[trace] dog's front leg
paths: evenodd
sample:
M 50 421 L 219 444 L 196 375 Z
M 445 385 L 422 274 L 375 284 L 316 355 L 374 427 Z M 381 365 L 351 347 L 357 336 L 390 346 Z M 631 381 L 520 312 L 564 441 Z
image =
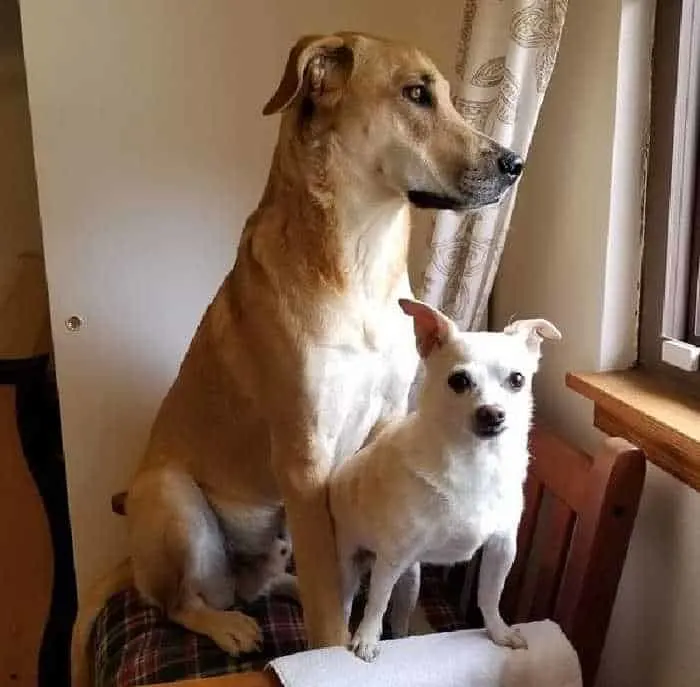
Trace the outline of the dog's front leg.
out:
M 509 627 L 502 618 L 499 608 L 501 596 L 505 581 L 515 558 L 516 550 L 516 532 L 494 534 L 486 542 L 483 548 L 482 558 L 479 575 L 478 604 L 483 616 L 487 632 L 492 640 L 498 645 L 511 647 L 515 649 L 527 647 L 526 640 L 517 629 Z
M 380 639 L 384 615 L 387 609 L 390 598 L 395 585 L 409 565 L 396 564 L 377 556 L 372 566 L 368 596 L 363 617 L 352 639 L 351 648 L 358 657 L 369 662 L 375 660 L 379 652 L 378 644 Z
M 299 444 L 293 441 L 274 441 L 273 457 L 275 469 L 282 493 L 293 544 L 296 569 L 308 641 L 310 648 L 345 645 L 348 639 L 341 596 L 340 574 L 336 551 L 336 544 L 328 505 L 327 484 L 332 464 L 331 458 L 322 448 L 310 441 Z

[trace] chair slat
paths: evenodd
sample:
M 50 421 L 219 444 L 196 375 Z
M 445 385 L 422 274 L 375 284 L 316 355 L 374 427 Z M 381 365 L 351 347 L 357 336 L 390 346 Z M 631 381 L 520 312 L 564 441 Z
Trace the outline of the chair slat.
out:
M 544 492 L 542 484 L 536 477 L 531 466 L 525 486 L 525 505 L 518 532 L 517 555 L 505 586 L 502 603 L 502 610 L 504 617 L 512 622 L 516 620 L 517 603 L 522 591 L 541 506 Z
M 542 535 L 542 547 L 537 553 L 538 560 L 530 559 L 530 563 L 535 565 L 537 572 L 534 585 L 529 588 L 530 594 L 522 594 L 518 606 L 518 617 L 529 621 L 545 619 L 551 616 L 563 571 L 569 551 L 569 547 L 576 516 L 566 503 L 554 496 L 548 504 L 546 525 Z

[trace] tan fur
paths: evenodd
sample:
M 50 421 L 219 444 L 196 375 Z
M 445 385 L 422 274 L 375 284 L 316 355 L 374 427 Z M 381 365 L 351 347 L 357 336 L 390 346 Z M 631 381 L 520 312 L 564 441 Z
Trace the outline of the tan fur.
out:
M 131 584 L 133 580 L 133 576 L 129 559 L 122 561 L 111 571 L 92 585 L 87 596 L 83 599 L 73 627 L 71 647 L 71 682 L 73 687 L 91 687 L 93 680 L 90 668 L 90 663 L 85 655 L 94 623 L 106 599 Z
M 283 113 L 265 194 L 245 225 L 236 261 L 201 320 L 177 376 L 158 412 L 145 453 L 126 497 L 133 579 L 142 595 L 189 628 L 209 635 L 230 653 L 249 650 L 258 638 L 253 626 L 225 610 L 232 602 L 236 584 L 226 554 L 227 546 L 250 556 L 265 555 L 274 543 L 280 507 L 285 507 L 292 536 L 310 646 L 342 644 L 346 639 L 333 532 L 327 505 L 327 478 L 335 462 L 360 448 L 373 428 L 404 412 L 417 361 L 410 326 L 397 305 L 398 297 L 410 297 L 406 265 L 409 231 L 408 192 L 418 192 L 413 202 L 468 208 L 496 202 L 516 178 L 499 170 L 499 158 L 510 152 L 466 125 L 451 104 L 447 83 L 430 61 L 415 48 L 357 34 L 340 34 L 302 38 L 292 50 L 278 89 L 264 110 L 266 114 Z M 416 104 L 411 86 L 429 89 L 432 99 L 430 108 Z

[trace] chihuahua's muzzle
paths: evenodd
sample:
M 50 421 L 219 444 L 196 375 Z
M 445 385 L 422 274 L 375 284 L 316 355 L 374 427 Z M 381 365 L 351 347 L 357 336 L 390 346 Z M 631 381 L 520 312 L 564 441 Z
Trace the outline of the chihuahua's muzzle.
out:
M 485 438 L 493 437 L 498 435 L 505 429 L 506 413 L 504 408 L 499 405 L 482 405 L 475 410 L 473 421 L 475 434 L 480 437 Z

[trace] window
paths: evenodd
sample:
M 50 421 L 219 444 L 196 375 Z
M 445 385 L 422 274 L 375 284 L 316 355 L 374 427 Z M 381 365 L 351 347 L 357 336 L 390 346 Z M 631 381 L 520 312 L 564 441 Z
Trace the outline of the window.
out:
M 643 258 L 639 348 L 639 364 L 690 386 L 700 392 L 700 297 L 698 261 L 700 257 L 700 158 L 699 151 L 700 116 L 700 0 L 661 0 L 657 3 L 652 60 L 650 131 L 646 194 L 644 252 Z

